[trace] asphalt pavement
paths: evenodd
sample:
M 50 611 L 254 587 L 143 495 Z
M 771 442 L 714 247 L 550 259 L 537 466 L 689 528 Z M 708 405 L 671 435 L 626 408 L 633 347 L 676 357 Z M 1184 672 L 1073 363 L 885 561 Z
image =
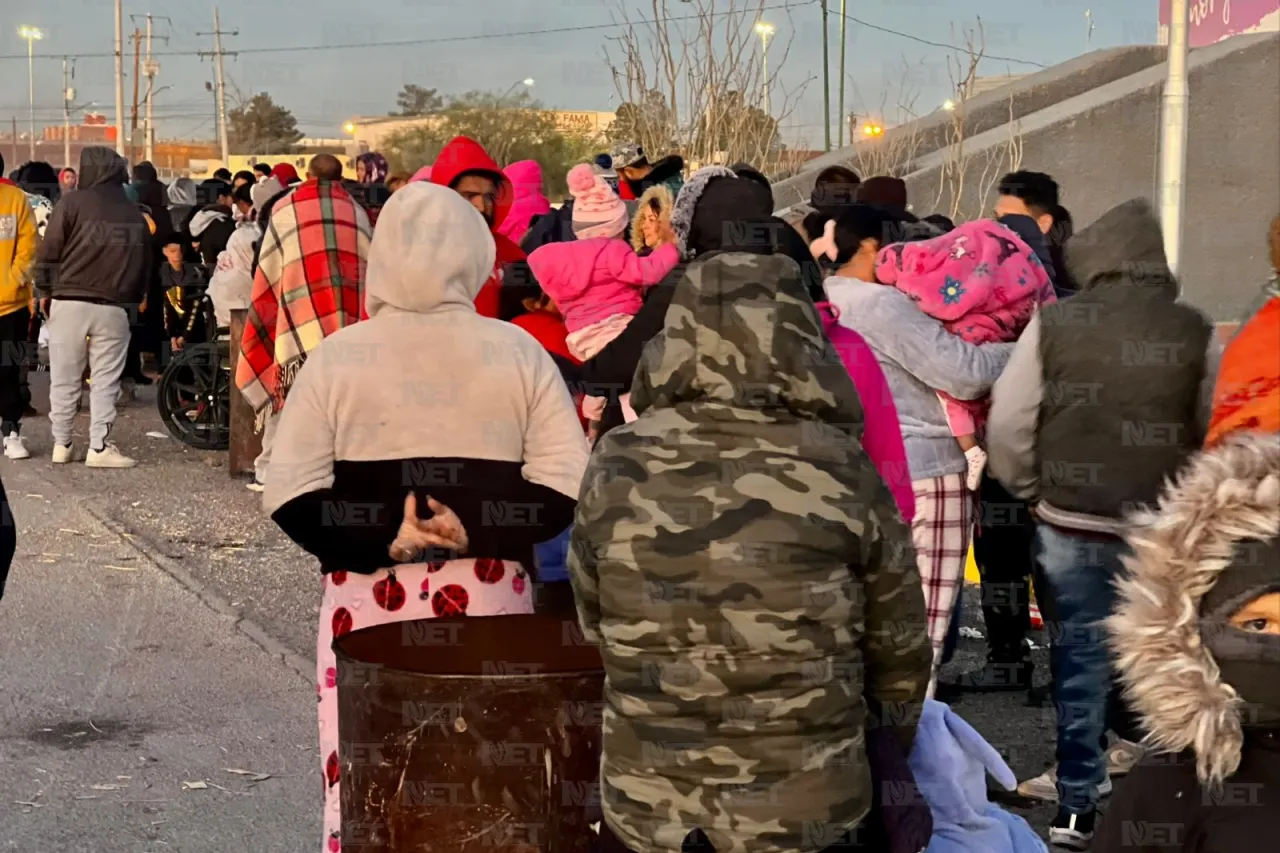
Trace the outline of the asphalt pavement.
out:
M 7 675 L 0 701 L 0 823 L 6 829 L 0 848 L 42 853 L 250 850 L 265 853 L 311 849 L 320 822 L 313 683 L 315 626 L 322 587 L 316 565 L 262 515 L 259 497 L 227 474 L 225 453 L 191 450 L 167 435 L 156 412 L 153 388 L 141 388 L 137 400 L 122 409 L 111 439 L 141 463 L 129 471 L 92 470 L 80 464 L 53 466 L 47 417 L 33 419 L 23 428 L 34 458 L 19 463 L 0 458 L 0 471 L 19 526 L 18 553 L 0 613 L 0 663 Z M 1053 762 L 1053 707 L 1026 708 L 1025 693 L 966 698 L 954 707 L 1006 757 L 1019 779 L 1040 773 Z M 964 638 L 951 668 L 972 666 L 985 654 L 982 639 Z M 1054 810 L 1010 805 L 1043 833 Z M 976 589 L 968 588 L 964 625 L 982 630 Z M 32 376 L 37 408 L 46 412 L 47 373 Z M 82 415 L 76 423 L 81 450 L 89 421 Z M 1040 679 L 1048 678 L 1043 650 L 1036 653 Z
M 16 463 L 0 462 L 18 533 L 18 550 L 0 612 L 0 669 L 6 674 L 0 693 L 0 849 L 28 853 L 129 853 L 304 850 L 319 842 L 320 770 L 316 753 L 313 688 L 296 671 L 237 629 L 237 619 L 210 607 L 91 513 L 46 460 Z

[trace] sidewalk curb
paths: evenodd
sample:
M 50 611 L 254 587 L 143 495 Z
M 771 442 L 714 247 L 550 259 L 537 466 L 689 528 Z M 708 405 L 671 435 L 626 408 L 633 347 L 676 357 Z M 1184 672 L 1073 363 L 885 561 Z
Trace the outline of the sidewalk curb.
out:
M 246 617 L 228 601 L 160 551 L 143 537 L 126 529 L 123 525 L 101 513 L 98 509 L 81 503 L 82 509 L 166 574 L 197 597 L 202 603 L 214 611 L 233 620 L 233 627 L 268 654 L 278 659 L 288 668 L 293 671 L 309 685 L 314 685 L 317 664 L 292 651 L 254 621 Z

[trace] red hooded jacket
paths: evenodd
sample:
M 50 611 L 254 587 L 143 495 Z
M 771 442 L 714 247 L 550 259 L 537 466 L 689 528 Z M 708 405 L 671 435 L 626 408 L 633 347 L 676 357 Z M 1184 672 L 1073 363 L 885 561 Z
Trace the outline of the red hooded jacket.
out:
M 507 264 L 525 259 L 525 253 L 512 241 L 497 231 L 507 217 L 514 201 L 514 190 L 510 181 L 481 145 L 468 137 L 460 136 L 450 141 L 442 150 L 432 166 L 431 181 L 435 184 L 451 188 L 456 181 L 466 173 L 480 173 L 494 180 L 497 187 L 493 221 L 490 225 L 496 247 L 496 259 L 493 273 L 483 286 L 475 301 L 477 312 L 484 317 L 499 318 L 499 290 L 501 286 L 503 269 Z

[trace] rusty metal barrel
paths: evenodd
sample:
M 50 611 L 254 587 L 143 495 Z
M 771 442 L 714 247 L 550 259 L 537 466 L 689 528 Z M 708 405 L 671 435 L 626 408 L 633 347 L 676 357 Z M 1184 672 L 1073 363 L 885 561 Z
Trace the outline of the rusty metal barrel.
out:
M 406 621 L 369 628 L 336 639 L 339 747 L 343 853 L 589 853 L 595 838 L 590 824 L 599 820 L 599 773 L 604 672 L 598 650 L 583 640 L 576 619 L 553 615 L 507 615 Z

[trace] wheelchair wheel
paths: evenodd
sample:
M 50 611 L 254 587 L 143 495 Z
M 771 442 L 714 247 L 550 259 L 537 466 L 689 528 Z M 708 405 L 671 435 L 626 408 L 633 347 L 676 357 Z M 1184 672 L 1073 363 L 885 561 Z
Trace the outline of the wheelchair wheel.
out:
M 230 369 L 228 345 L 223 341 L 188 345 L 173 359 L 161 378 L 157 392 L 157 403 L 162 420 L 171 435 L 188 446 L 203 450 L 220 450 L 228 448 L 230 412 Z

